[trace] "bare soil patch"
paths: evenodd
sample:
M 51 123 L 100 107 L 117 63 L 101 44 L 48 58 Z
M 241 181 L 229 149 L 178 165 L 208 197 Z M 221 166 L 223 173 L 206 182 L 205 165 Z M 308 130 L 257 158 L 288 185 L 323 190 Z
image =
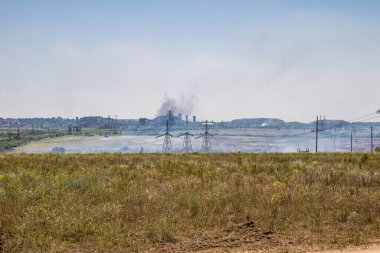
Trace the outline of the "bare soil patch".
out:
M 222 231 L 216 231 L 208 233 L 193 235 L 193 239 L 188 239 L 180 240 L 175 243 L 161 244 L 148 250 L 147 252 L 197 252 L 208 253 L 231 252 L 288 252 L 287 250 L 291 248 L 294 249 L 290 252 L 299 252 L 304 251 L 298 245 L 303 245 L 308 241 L 307 238 L 301 237 L 296 239 L 278 234 L 270 230 L 264 230 L 256 226 L 253 220 L 239 225 L 232 226 Z M 305 248 L 311 249 L 311 246 L 305 246 Z
M 321 251 L 317 251 L 320 253 L 339 253 L 343 252 L 358 253 L 379 253 L 380 251 L 380 240 L 376 240 L 373 244 L 364 245 L 356 247 L 349 247 L 344 249 L 340 249 Z

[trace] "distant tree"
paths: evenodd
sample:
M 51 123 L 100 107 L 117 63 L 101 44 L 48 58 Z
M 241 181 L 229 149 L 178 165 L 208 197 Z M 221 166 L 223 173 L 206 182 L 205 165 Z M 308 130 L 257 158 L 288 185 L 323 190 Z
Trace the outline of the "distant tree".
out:
M 375 152 L 380 152 L 380 147 L 376 147 L 375 150 Z

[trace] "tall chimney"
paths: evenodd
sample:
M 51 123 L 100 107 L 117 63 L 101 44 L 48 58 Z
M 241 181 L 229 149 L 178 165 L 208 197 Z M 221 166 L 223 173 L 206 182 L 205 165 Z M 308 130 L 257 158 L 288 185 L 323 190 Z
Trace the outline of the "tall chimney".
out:
M 193 123 L 196 123 L 196 116 L 194 114 L 193 119 Z

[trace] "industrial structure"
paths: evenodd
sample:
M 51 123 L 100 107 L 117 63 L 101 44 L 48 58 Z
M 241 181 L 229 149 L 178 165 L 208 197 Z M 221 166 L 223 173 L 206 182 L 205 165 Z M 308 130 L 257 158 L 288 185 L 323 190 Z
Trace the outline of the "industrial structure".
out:
M 211 150 L 211 138 L 213 135 L 209 133 L 208 128 L 208 126 L 213 124 L 213 122 L 211 122 L 211 123 L 206 120 L 204 123 L 202 123 L 205 127 L 205 132 L 196 138 L 200 138 L 203 137 L 202 145 L 201 150 L 203 152 L 210 152 Z
M 171 152 L 172 146 L 171 141 L 171 137 L 173 137 L 169 132 L 169 120 L 167 120 L 166 129 L 165 133 L 155 137 L 158 138 L 164 136 L 164 139 L 162 147 L 162 152 L 167 153 Z
M 181 134 L 176 137 L 179 137 L 184 136 L 183 146 L 182 148 L 182 152 L 189 153 L 187 152 L 192 152 L 191 136 L 193 136 L 193 134 L 192 134 L 187 131 L 186 132 Z M 186 115 L 185 129 L 187 130 L 188 124 L 188 116 Z
M 187 152 L 192 152 L 191 136 L 192 136 L 194 135 L 188 132 L 184 132 L 186 133 L 183 133 L 177 136 L 178 137 L 184 136 L 183 146 L 182 148 L 182 152 L 189 153 Z

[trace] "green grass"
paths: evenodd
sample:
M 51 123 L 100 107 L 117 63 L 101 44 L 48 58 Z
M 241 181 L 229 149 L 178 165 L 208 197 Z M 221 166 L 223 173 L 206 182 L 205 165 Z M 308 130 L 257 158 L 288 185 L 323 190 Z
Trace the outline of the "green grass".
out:
M 60 137 L 65 135 L 65 133 L 61 131 L 53 131 L 49 132 L 41 132 L 37 133 L 27 132 L 23 132 L 19 134 L 13 133 L 0 133 L 0 153 L 3 152 L 11 151 L 12 150 L 16 147 L 24 145 L 30 142 L 37 141 L 48 138 L 55 138 Z
M 331 248 L 349 245 L 357 245 L 380 237 L 380 154 L 323 154 L 248 154 L 240 153 L 206 154 L 188 154 L 97 154 L 77 155 L 41 154 L 37 155 L 19 154 L 0 154 L 0 249 L 6 252 L 57 252 L 88 251 L 140 251 L 154 248 L 159 249 L 167 245 L 177 245 L 198 239 L 200 234 L 205 241 L 210 236 L 225 232 L 227 228 L 250 221 L 261 231 L 271 231 L 276 235 L 295 241 L 298 245 L 309 244 Z M 287 246 L 279 245 L 278 251 L 288 250 Z

